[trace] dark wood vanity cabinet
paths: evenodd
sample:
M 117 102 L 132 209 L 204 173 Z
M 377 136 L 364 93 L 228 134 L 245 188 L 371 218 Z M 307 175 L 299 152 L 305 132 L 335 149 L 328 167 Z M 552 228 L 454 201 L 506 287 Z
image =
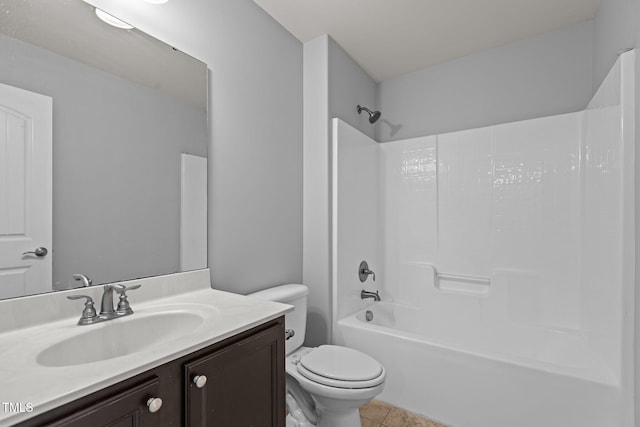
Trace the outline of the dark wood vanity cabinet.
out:
M 21 423 L 20 427 L 52 426 L 59 427 L 131 427 L 143 426 L 164 427 L 285 427 L 284 317 L 282 317 L 170 362 Z M 153 398 L 162 398 L 162 407 L 156 412 L 149 411 L 148 402 Z
M 152 413 L 144 403 L 159 393 L 159 383 L 157 378 L 153 377 L 139 385 L 89 404 L 85 408 L 73 412 L 54 421 L 40 423 L 36 425 L 45 425 L 59 427 L 84 427 L 95 426 L 128 427 L 161 425 L 160 412 Z
M 281 406 L 279 388 L 283 387 L 275 374 L 284 371 L 284 359 L 280 356 L 282 350 L 278 348 L 279 343 L 270 329 L 185 365 L 186 391 L 186 414 L 188 426 L 277 426 L 284 425 L 284 407 L 279 410 L 273 410 Z M 196 383 L 204 375 L 207 379 L 206 384 L 200 388 Z

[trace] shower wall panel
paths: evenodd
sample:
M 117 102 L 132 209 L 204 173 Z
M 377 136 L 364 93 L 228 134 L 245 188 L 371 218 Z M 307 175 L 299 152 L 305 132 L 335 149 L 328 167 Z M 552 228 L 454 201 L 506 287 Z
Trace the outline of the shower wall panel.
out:
M 412 283 L 408 276 L 420 273 L 420 269 L 414 270 L 402 268 L 405 263 L 418 262 L 425 259 L 433 259 L 438 251 L 437 163 L 436 136 L 429 136 L 402 141 L 401 143 L 390 143 L 378 145 L 382 151 L 381 174 L 381 189 L 384 196 L 381 200 L 381 210 L 384 219 L 379 239 L 384 242 L 381 251 L 384 262 L 383 295 L 386 299 L 392 295 L 394 299 L 411 301 L 416 295 L 404 283 Z M 398 207 L 389 216 L 387 206 Z M 403 278 L 395 281 L 386 280 L 387 277 Z
M 521 403 L 532 426 L 549 421 L 555 425 L 602 425 L 591 415 L 578 422 L 576 408 L 590 408 L 598 416 L 616 425 L 632 425 L 633 405 L 634 228 L 635 108 L 633 101 L 635 52 L 626 52 L 619 60 L 585 111 L 458 132 L 378 144 L 338 120 L 334 120 L 335 145 L 333 191 L 334 250 L 333 257 L 334 326 L 336 342 L 357 347 L 381 359 L 389 371 L 388 401 L 407 402 L 426 387 L 436 396 L 443 395 L 443 385 L 429 377 L 458 357 L 479 356 L 483 363 L 504 362 L 513 369 L 498 400 L 515 409 Z M 472 379 L 489 371 L 482 363 L 462 376 L 457 374 L 470 366 L 466 361 L 448 371 L 445 382 L 462 381 L 449 390 L 472 411 L 474 417 L 490 406 L 479 402 L 473 387 L 487 381 Z M 355 267 L 361 257 L 373 258 L 383 304 L 359 300 Z M 455 424 L 459 405 L 448 409 L 448 401 L 433 404 L 438 399 L 416 399 L 414 410 L 425 413 L 443 411 L 441 418 Z M 405 339 L 421 370 L 397 361 L 397 348 L 385 340 Z M 452 348 L 458 353 L 444 357 L 415 347 L 420 340 L 438 350 Z M 540 378 L 537 370 L 551 375 L 560 387 L 531 386 Z M 512 419 L 501 424 L 487 421 L 504 413 L 489 409 L 485 425 L 514 425 Z M 349 319 L 356 319 L 358 338 L 348 334 Z M 374 311 L 378 323 L 365 321 L 364 309 Z M 374 326 L 381 329 L 376 339 L 361 332 Z M 522 389 L 534 390 L 532 400 L 518 395 Z M 379 171 L 371 169 L 378 154 Z M 424 371 L 427 378 L 414 378 L 415 373 Z M 549 409 L 540 412 L 542 400 Z
M 494 128 L 495 136 L 492 209 L 492 261 L 489 266 L 493 270 L 513 270 L 534 274 L 537 278 L 534 291 L 537 303 L 535 322 L 574 329 L 579 327 L 579 298 L 580 214 L 579 210 L 580 178 L 579 156 L 580 148 L 580 128 L 581 112 L 501 125 Z
M 623 170 L 622 108 L 621 101 L 621 71 L 622 61 L 617 61 L 586 110 L 582 130 L 584 142 L 582 149 L 583 165 L 583 181 L 582 262 L 581 326 L 593 346 L 615 373 L 621 370 L 622 315 L 621 304 L 624 297 L 622 283 L 623 254 L 622 250 Z
M 406 289 L 420 289 L 407 281 L 408 277 L 427 279 L 412 275 L 416 264 L 432 265 L 439 274 L 468 277 L 480 283 L 475 291 L 473 283 L 466 288 L 473 295 L 491 296 L 491 284 L 499 281 L 507 285 L 509 304 L 524 306 L 522 298 L 534 307 L 527 310 L 528 315 L 516 314 L 517 320 L 573 328 L 579 327 L 580 185 L 579 165 L 581 112 L 385 144 L 382 148 L 384 224 L 384 289 L 405 302 L 416 302 L 422 296 L 407 294 Z M 525 282 L 528 288 L 524 289 L 518 285 Z
M 492 127 L 474 130 L 446 134 L 437 136 L 438 158 L 437 189 L 438 219 L 438 251 L 434 260 L 436 266 L 441 272 L 462 274 L 481 277 L 489 277 L 491 273 L 491 242 L 493 165 L 494 161 L 493 148 L 493 137 L 494 133 Z M 394 207 L 388 206 L 389 210 L 393 211 Z
M 332 206 L 334 210 L 332 224 L 332 239 L 334 243 L 332 256 L 333 262 L 333 282 L 336 286 L 333 290 L 334 315 L 338 319 L 352 313 L 361 307 L 360 290 L 365 289 L 373 292 L 379 289 L 382 265 L 379 261 L 378 245 L 379 241 L 379 190 L 378 183 L 380 166 L 378 144 L 369 137 L 338 119 L 332 119 L 333 162 L 332 167 Z M 376 282 L 370 275 L 364 283 L 359 281 L 358 268 L 362 260 L 367 260 L 370 269 L 376 273 Z

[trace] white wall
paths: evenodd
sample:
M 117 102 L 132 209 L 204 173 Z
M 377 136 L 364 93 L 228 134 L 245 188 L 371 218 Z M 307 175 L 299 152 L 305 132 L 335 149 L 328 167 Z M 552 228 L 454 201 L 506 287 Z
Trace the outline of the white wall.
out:
M 220 289 L 246 293 L 280 283 L 301 282 L 302 273 L 302 44 L 250 0 L 207 0 L 173 1 L 160 5 L 122 0 L 90 0 L 91 4 L 98 6 L 146 32 L 203 61 L 211 68 L 209 112 L 211 140 L 209 155 L 209 265 L 213 286 Z
M 377 128 L 377 139 L 381 142 L 461 130 L 526 119 L 581 110 L 586 106 L 592 94 L 591 70 L 592 66 L 592 22 L 586 22 L 565 29 L 551 32 L 493 49 L 474 54 L 399 77 L 383 81 L 379 86 L 377 105 L 382 112 L 384 119 Z

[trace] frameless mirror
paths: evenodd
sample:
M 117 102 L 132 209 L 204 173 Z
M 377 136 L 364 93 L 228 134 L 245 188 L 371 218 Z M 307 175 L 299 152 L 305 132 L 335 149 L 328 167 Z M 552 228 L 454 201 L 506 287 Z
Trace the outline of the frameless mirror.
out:
M 206 267 L 207 66 L 203 63 L 135 29 L 119 29 L 99 21 L 92 6 L 80 0 L 2 0 L 0 10 L 0 299 L 80 286 L 72 277 L 76 273 L 85 274 L 98 284 Z

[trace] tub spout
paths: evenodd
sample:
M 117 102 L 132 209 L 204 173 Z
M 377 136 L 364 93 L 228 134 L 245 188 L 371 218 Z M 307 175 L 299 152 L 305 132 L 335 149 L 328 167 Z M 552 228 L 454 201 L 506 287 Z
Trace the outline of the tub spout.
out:
M 374 301 L 380 301 L 379 291 L 373 292 L 362 290 L 360 295 L 362 300 L 363 299 L 370 298 L 374 299 Z

